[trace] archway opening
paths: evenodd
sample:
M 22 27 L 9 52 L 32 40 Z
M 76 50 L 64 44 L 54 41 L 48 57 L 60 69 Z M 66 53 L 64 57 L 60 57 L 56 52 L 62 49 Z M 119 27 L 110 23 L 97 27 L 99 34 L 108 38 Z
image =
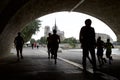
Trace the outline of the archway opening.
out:
M 59 12 L 53 13 L 43 16 L 39 18 L 38 18 L 41 22 L 42 26 L 41 24 L 42 27 L 40 28 L 40 32 L 39 32 L 35 35 L 32 36 L 32 38 L 39 39 L 41 39 L 39 38 L 45 35 L 44 30 L 45 32 L 45 26 L 49 26 L 51 31 L 52 29 L 52 27 L 56 24 L 58 28 L 60 31 L 64 31 L 64 37 L 66 38 L 73 37 L 77 39 L 79 38 L 79 32 L 82 26 L 84 26 L 84 23 L 85 19 L 89 19 L 88 18 L 92 20 L 92 27 L 96 28 L 95 29 L 95 32 L 97 33 L 101 33 L 96 35 L 99 35 L 100 37 L 100 34 L 104 35 L 108 36 L 104 38 L 106 38 L 110 37 L 112 41 L 116 41 L 117 39 L 116 35 L 115 34 L 109 26 L 107 25 L 102 21 L 96 18 L 89 15 L 77 12 L 72 12 L 62 11 L 64 12 Z

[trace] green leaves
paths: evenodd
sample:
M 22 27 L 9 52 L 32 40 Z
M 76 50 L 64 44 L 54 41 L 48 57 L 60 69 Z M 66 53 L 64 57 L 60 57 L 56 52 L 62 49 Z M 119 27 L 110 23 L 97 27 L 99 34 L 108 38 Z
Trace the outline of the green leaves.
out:
M 63 43 L 69 43 L 74 49 L 76 42 L 77 44 L 77 40 L 75 38 L 71 37 L 70 38 L 66 38 L 63 42 L 62 40 Z
M 26 25 L 24 29 L 22 31 L 22 35 L 24 39 L 25 43 L 26 42 L 30 40 L 32 35 L 36 33 L 38 30 L 39 32 L 40 24 L 41 26 L 40 21 L 41 20 L 36 20 L 38 19 L 31 21 L 30 23 Z

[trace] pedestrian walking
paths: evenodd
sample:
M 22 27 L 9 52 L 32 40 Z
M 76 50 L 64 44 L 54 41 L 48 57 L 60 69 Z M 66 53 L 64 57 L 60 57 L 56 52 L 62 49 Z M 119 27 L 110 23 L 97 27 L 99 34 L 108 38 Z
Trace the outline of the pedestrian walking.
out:
M 50 53 L 51 55 L 51 58 L 53 58 L 53 55 L 51 53 L 52 42 L 51 34 L 52 35 L 51 33 L 48 33 L 47 42 L 48 55 L 48 59 L 50 59 Z
M 95 36 L 95 31 L 93 27 L 91 27 L 91 25 L 92 21 L 90 19 L 86 19 L 85 22 L 85 26 L 82 27 L 80 31 L 79 38 L 79 40 L 82 46 L 81 46 L 83 50 L 83 55 L 82 59 L 83 71 L 86 71 L 86 59 L 88 56 L 90 52 L 92 63 L 94 73 L 96 70 L 96 63 L 95 50 L 96 43 Z
M 34 49 L 34 44 L 32 42 L 31 47 L 32 45 L 32 49 Z
M 111 62 L 113 59 L 111 55 L 112 53 L 112 48 L 114 48 L 113 44 L 110 42 L 110 39 L 107 39 L 107 42 L 105 44 L 106 52 L 106 56 L 109 60 L 109 64 L 111 64 Z
M 38 50 L 39 48 L 39 43 L 37 41 L 36 46 Z
M 99 64 L 99 65 L 101 68 L 103 64 L 106 63 L 106 59 L 104 58 L 103 57 L 103 53 L 105 45 L 104 41 L 102 41 L 100 35 L 97 39 L 96 48 L 97 46 L 97 56 Z
M 20 55 L 22 60 L 23 58 L 22 51 L 24 42 L 23 37 L 22 39 L 21 34 L 22 33 L 18 32 L 18 36 L 16 38 L 15 36 L 14 43 L 16 48 L 18 61 L 20 60 Z
M 55 65 L 57 62 L 57 54 L 59 46 L 60 40 L 60 36 L 58 35 L 56 30 L 54 28 L 53 33 L 51 36 L 52 42 L 51 52 L 54 56 L 55 61 Z

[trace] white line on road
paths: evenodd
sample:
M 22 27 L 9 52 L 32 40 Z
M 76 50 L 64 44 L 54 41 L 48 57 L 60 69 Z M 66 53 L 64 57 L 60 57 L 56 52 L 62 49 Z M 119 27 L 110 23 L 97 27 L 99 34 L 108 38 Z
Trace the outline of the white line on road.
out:
M 59 57 L 57 58 L 61 60 L 62 60 L 77 67 L 81 69 L 83 69 L 82 65 L 69 60 Z M 107 74 L 103 73 L 99 71 L 96 72 L 103 75 L 102 76 L 100 76 L 106 80 L 118 80 L 118 79 L 114 77 Z M 93 74 L 93 70 L 90 68 L 88 69 L 87 70 L 87 71 Z

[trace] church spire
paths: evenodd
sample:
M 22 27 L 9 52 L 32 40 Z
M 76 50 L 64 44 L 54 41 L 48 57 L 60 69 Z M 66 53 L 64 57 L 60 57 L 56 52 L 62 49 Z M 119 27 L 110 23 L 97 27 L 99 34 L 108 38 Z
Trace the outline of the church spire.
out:
M 55 23 L 53 27 L 53 30 L 54 28 L 57 32 L 58 28 L 56 24 L 56 20 L 55 18 Z
M 54 29 L 57 31 L 56 19 L 55 18 L 55 22 Z

